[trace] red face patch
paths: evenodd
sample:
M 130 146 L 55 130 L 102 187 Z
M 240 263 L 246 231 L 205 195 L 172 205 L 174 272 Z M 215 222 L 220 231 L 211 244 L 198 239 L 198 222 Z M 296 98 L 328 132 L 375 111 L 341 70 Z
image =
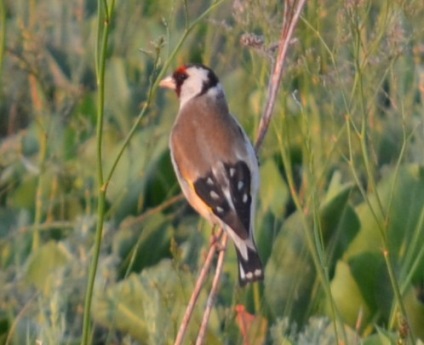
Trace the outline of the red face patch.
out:
M 187 70 L 186 66 L 180 66 L 173 74 L 173 78 L 175 82 L 176 88 L 176 92 L 179 98 L 180 95 L 181 89 L 181 87 L 184 82 L 188 77 Z
M 182 74 L 186 74 L 186 69 L 187 69 L 185 65 L 183 66 L 182 66 L 177 69 L 176 69 L 175 73 Z

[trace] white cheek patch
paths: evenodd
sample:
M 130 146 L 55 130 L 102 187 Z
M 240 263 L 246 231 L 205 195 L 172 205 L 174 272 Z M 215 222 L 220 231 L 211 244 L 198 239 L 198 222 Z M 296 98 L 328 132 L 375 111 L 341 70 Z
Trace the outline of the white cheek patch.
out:
M 187 69 L 188 78 L 184 82 L 181 88 L 180 94 L 179 99 L 180 97 L 180 109 L 191 99 L 200 94 L 202 91 L 204 83 L 206 83 L 208 79 L 208 75 L 209 71 L 205 70 L 206 69 L 192 67 Z

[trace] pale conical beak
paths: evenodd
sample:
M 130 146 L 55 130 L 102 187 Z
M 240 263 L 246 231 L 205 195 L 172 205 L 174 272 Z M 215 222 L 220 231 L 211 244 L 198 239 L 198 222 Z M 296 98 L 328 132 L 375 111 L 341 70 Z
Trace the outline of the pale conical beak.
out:
M 163 88 L 167 88 L 173 90 L 177 89 L 176 88 L 176 84 L 174 79 L 170 76 L 168 76 L 159 82 L 159 86 Z

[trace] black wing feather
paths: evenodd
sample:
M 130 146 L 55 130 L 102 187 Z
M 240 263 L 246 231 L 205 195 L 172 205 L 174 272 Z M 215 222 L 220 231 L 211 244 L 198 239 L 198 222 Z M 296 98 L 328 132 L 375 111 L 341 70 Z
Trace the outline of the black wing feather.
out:
M 226 169 L 229 178 L 230 184 L 230 192 L 235 209 L 240 220 L 244 226 L 247 232 L 250 228 L 251 208 L 251 200 L 252 202 L 250 187 L 251 189 L 251 176 L 250 171 L 246 163 L 239 160 L 235 165 L 226 164 L 224 165 Z
M 248 167 L 245 162 L 239 161 L 234 164 L 224 163 L 227 184 L 218 180 L 211 170 L 203 177 L 197 179 L 194 183 L 194 188 L 198 196 L 211 208 L 213 213 L 236 232 L 238 236 L 244 239 L 249 237 L 250 226 L 251 198 L 250 190 L 251 180 L 251 175 Z M 228 186 L 234 208 L 233 210 L 223 191 Z

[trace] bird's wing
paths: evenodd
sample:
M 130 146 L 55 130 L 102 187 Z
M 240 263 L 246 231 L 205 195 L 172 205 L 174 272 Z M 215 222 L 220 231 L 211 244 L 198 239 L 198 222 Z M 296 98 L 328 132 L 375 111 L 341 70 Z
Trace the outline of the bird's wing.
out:
M 248 167 L 246 163 L 242 161 L 238 161 L 235 163 L 227 163 L 219 162 L 206 175 L 198 177 L 193 186 L 196 193 L 211 210 L 215 216 L 222 220 L 226 224 L 243 240 L 249 238 L 251 215 L 251 175 Z

